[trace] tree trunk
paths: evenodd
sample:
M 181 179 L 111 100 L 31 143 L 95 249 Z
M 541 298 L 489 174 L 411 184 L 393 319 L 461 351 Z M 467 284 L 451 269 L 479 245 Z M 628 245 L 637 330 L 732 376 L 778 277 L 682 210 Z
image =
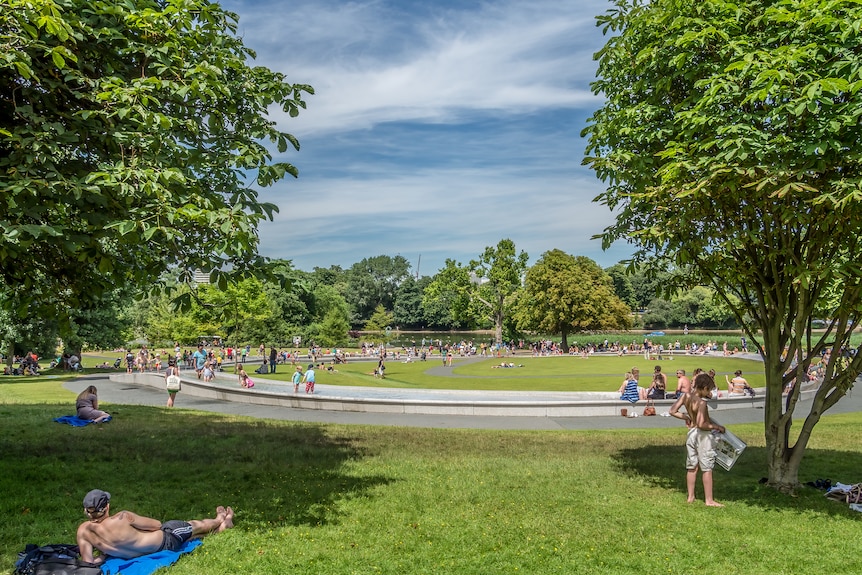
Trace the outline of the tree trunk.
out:
M 857 357 L 848 365 L 837 368 L 834 359 L 841 356 L 842 335 L 838 334 L 832 348 L 832 360 L 817 388 L 809 411 L 806 415 L 795 443 L 791 444 L 791 430 L 793 423 L 793 416 L 805 379 L 807 359 L 801 351 L 797 357 L 796 382 L 789 394 L 784 395 L 785 378 L 784 371 L 788 366 L 788 361 L 781 359 L 783 348 L 773 343 L 774 350 L 767 348 L 770 342 L 785 341 L 774 337 L 779 327 L 774 324 L 772 333 L 767 333 L 768 328 L 764 330 L 764 362 L 767 387 L 765 405 L 765 435 L 767 451 L 768 484 L 781 492 L 792 493 L 799 487 L 798 472 L 814 428 L 826 411 L 843 397 L 852 386 L 858 372 Z M 792 346 L 800 350 L 801 338 L 791 342 Z
M 564 327 L 562 330 L 561 346 L 564 353 L 568 353 L 569 352 L 569 348 L 567 340 L 567 331 Z
M 776 320 L 763 327 L 763 348 L 766 391 L 764 420 L 768 476 L 769 485 L 783 492 L 793 492 L 798 485 L 798 477 L 799 457 L 791 457 L 793 450 L 789 447 L 790 430 L 793 422 L 791 413 L 786 412 L 783 391 L 783 364 L 781 359 L 783 348 L 779 335 L 781 331 L 781 322 Z

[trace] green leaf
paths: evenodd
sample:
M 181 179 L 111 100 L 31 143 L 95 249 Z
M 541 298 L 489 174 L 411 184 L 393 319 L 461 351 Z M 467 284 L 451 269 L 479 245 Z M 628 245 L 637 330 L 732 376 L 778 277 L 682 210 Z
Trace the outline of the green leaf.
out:
M 108 257 L 102 257 L 99 262 L 99 269 L 100 273 L 106 274 L 113 270 L 113 263 Z

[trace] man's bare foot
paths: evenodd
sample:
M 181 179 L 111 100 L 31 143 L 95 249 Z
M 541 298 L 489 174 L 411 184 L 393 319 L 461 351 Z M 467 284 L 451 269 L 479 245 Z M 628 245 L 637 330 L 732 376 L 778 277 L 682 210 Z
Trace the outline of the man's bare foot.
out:
M 219 506 L 216 508 L 217 514 L 216 518 L 222 518 L 226 515 L 227 511 L 225 507 L 223 506 Z
M 232 507 L 227 507 L 225 511 L 224 519 L 216 532 L 220 532 L 233 527 L 234 526 L 233 522 L 234 514 Z
M 711 502 L 706 502 L 707 507 L 708 506 L 715 507 L 724 507 L 724 505 L 715 501 L 709 501 Z

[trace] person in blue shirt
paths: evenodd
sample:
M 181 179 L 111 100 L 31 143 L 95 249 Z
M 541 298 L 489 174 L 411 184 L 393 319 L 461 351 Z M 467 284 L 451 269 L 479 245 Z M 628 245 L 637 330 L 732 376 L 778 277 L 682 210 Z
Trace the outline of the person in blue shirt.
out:
M 309 364 L 307 370 L 303 376 L 303 380 L 305 383 L 305 393 L 314 393 L 315 377 L 314 364 Z
M 207 360 L 207 353 L 203 349 L 203 347 L 200 343 L 197 350 L 192 354 L 195 364 L 195 369 L 198 379 L 202 379 L 202 373 Z
M 303 376 L 302 370 L 301 366 L 296 366 L 295 372 L 292 377 L 292 382 L 294 386 L 294 393 L 297 393 Z
M 632 407 L 638 402 L 641 397 L 640 389 L 638 385 L 638 381 L 632 372 L 627 372 L 623 383 L 619 390 L 620 396 L 620 400 L 631 403 Z M 636 417 L 634 410 L 627 416 L 632 417 Z

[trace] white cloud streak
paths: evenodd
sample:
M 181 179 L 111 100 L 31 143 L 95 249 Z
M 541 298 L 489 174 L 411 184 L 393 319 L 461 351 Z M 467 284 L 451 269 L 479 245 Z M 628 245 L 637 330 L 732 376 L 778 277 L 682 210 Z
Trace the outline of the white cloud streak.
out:
M 549 107 L 593 107 L 597 101 L 587 88 L 596 68 L 591 58 L 600 35 L 594 26 L 594 16 L 605 8 L 606 2 L 511 1 L 483 3 L 478 10 L 441 9 L 437 15 L 398 14 L 392 6 L 382 2 L 329 2 L 291 3 L 291 12 L 278 13 L 279 2 L 229 2 L 225 5 L 240 12 L 240 29 L 249 45 L 259 45 L 259 62 L 286 74 L 291 81 L 312 84 L 317 94 L 309 99 L 309 110 L 290 122 L 291 130 L 305 134 L 370 128 L 378 123 L 395 121 L 456 122 L 466 113 L 477 110 L 522 114 Z
M 503 238 L 511 238 L 534 259 L 554 247 L 609 265 L 631 253 L 624 247 L 603 254 L 593 237 L 613 221 L 608 208 L 590 202 L 603 187 L 580 163 L 585 142 L 579 136 L 587 116 L 602 102 L 588 90 L 596 70 L 592 56 L 604 43 L 594 19 L 611 5 L 603 0 L 564 2 L 557 0 L 492 0 L 481 3 L 309 0 L 288 3 L 275 0 L 230 0 L 222 4 L 240 16 L 239 32 L 258 55 L 257 63 L 285 73 L 289 81 L 311 84 L 316 92 L 298 119 L 272 111 L 281 128 L 299 137 L 304 149 L 285 158 L 300 168 L 300 179 L 282 182 L 261 196 L 280 205 L 279 217 L 261 227 L 261 254 L 290 259 L 301 269 L 339 265 L 346 267 L 368 256 L 401 254 L 415 264 L 422 253 L 422 274 L 433 274 L 448 257 L 464 263 Z

